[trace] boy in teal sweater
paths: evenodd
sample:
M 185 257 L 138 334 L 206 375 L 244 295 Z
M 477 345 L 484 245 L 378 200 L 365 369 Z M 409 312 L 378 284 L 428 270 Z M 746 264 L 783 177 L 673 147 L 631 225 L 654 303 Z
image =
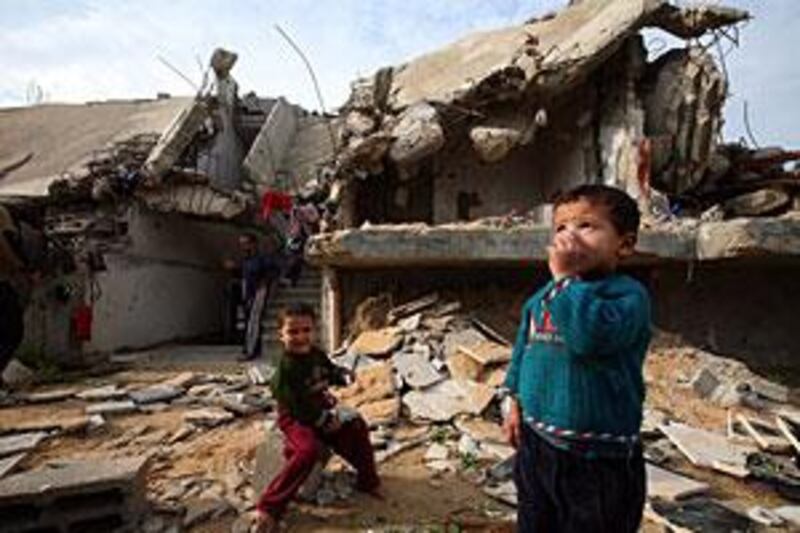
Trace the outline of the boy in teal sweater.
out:
M 644 398 L 643 363 L 651 336 L 649 299 L 645 288 L 632 278 L 616 272 L 620 260 L 634 252 L 640 218 L 636 203 L 620 189 L 597 185 L 584 185 L 558 197 L 554 205 L 552 242 L 548 248 L 549 266 L 553 279 L 526 303 L 504 386 L 512 399 L 503 425 L 511 444 L 518 448 L 514 479 L 518 490 L 518 527 L 520 532 L 636 532 L 641 522 L 646 490 L 644 461 L 639 436 Z

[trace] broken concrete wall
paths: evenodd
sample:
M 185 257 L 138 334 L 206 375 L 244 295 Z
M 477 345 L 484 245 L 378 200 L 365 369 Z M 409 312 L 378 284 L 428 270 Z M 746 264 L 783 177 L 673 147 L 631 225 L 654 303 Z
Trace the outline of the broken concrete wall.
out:
M 22 356 L 29 356 L 35 359 L 44 356 L 58 363 L 75 363 L 79 361 L 80 345 L 76 342 L 72 333 L 72 319 L 73 311 L 80 302 L 84 291 L 84 280 L 82 274 L 72 274 L 47 279 L 34 289 L 25 312 L 25 337 L 17 352 Z
M 298 127 L 299 111 L 297 107 L 289 103 L 284 98 L 279 98 L 272 108 L 261 130 L 244 160 L 244 167 L 250 178 L 262 187 L 280 187 L 279 174 L 285 157 L 290 149 Z
M 795 260 L 752 263 L 745 261 L 712 263 L 693 266 L 679 263 L 632 267 L 625 270 L 648 287 L 653 308 L 653 325 L 659 331 L 678 336 L 689 345 L 741 361 L 763 375 L 783 375 L 785 380 L 795 381 L 800 364 L 800 338 L 796 334 L 796 315 L 786 310 L 787 303 L 800 300 L 800 281 L 795 274 L 799 263 Z M 545 265 L 526 264 L 518 267 L 491 267 L 477 265 L 471 268 L 378 269 L 338 270 L 341 322 L 343 330 L 352 322 L 359 304 L 369 297 L 389 292 L 395 305 L 436 291 L 443 300 L 457 300 L 463 303 L 462 312 L 472 313 L 512 341 L 519 321 L 519 313 L 523 302 L 550 279 Z
M 645 133 L 653 139 L 652 169 L 655 186 L 668 193 L 682 193 L 697 185 L 708 170 L 722 125 L 722 110 L 727 94 L 727 83 L 723 73 L 710 54 L 699 47 L 689 47 L 668 52 L 647 67 L 644 102 L 646 113 Z
M 654 308 L 654 321 L 659 329 L 680 335 L 692 344 L 710 351 L 739 359 L 756 369 L 792 369 L 795 374 L 800 365 L 800 338 L 797 334 L 797 315 L 790 309 L 800 298 L 800 280 L 797 274 L 798 260 L 761 260 L 666 266 L 654 270 L 650 283 Z
M 222 331 L 226 276 L 221 267 L 221 261 L 233 251 L 238 229 L 222 224 L 192 220 L 173 214 L 158 214 L 139 208 L 130 210 L 128 236 L 132 242 L 124 251 L 108 253 L 105 257 L 107 270 L 98 274 L 96 280 L 100 295 L 94 306 L 93 339 L 86 349 L 90 351 L 109 352 L 125 347 L 140 348 L 172 340 L 213 334 Z
M 434 223 L 439 224 L 507 214 L 513 210 L 525 212 L 540 204 L 550 201 L 554 195 L 598 176 L 597 155 L 592 105 L 595 100 L 594 88 L 587 85 L 571 94 L 571 99 L 558 100 L 548 114 L 548 126 L 537 131 L 535 143 L 514 148 L 507 157 L 495 163 L 481 163 L 470 144 L 462 143 L 442 157 L 434 184 Z M 465 197 L 469 205 L 467 218 L 463 216 Z

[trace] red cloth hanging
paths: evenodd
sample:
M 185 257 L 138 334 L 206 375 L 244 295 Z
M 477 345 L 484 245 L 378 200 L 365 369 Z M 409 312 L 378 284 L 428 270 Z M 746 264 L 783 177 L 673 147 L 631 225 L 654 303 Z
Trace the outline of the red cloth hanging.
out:
M 287 214 L 291 211 L 293 204 L 293 199 L 291 195 L 285 193 L 274 191 L 268 191 L 263 194 L 261 201 L 261 216 L 263 220 L 268 220 L 273 211 L 277 210 Z
M 73 309 L 72 320 L 73 330 L 76 340 L 81 341 L 90 341 L 92 336 L 92 331 L 93 311 L 92 307 L 86 304 L 81 304 Z

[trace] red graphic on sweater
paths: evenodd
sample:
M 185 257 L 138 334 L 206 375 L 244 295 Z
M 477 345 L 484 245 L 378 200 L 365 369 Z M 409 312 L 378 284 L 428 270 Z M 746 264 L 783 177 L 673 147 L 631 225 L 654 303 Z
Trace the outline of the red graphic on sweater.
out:
M 556 333 L 557 330 L 552 322 L 551 314 L 549 310 L 544 310 L 542 314 L 542 324 L 538 331 L 545 333 Z

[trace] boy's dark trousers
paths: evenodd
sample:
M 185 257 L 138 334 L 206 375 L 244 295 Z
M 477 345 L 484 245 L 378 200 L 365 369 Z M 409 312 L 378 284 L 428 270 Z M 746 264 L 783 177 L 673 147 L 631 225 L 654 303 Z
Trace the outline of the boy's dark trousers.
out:
M 642 517 L 646 493 L 645 468 L 641 445 L 637 445 L 627 458 L 615 459 L 600 458 L 589 459 L 555 447 L 544 440 L 527 424 L 522 423 L 521 440 L 515 465 L 514 475 L 518 493 L 518 532 L 523 533 L 631 533 L 638 531 Z
M 259 511 L 268 512 L 275 520 L 280 519 L 289 503 L 311 472 L 321 452 L 322 444 L 327 445 L 357 470 L 357 489 L 366 492 L 376 490 L 380 483 L 376 470 L 373 449 L 369 439 L 369 431 L 366 423 L 361 417 L 345 422 L 337 432 L 321 435 L 313 428 L 299 423 L 286 412 L 279 412 L 278 425 L 285 437 L 284 455 L 286 462 L 283 468 L 267 487 L 261 496 L 258 505 Z

